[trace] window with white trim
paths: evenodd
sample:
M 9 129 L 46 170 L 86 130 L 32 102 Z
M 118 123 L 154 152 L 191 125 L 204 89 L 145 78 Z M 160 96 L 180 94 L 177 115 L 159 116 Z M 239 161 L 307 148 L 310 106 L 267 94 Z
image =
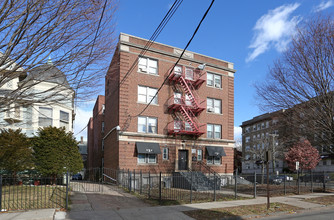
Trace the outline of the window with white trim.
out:
M 154 104 L 158 104 L 158 94 L 156 97 L 154 97 L 156 93 L 157 93 L 158 90 L 155 88 L 153 88 L 145 86 L 139 86 L 138 84 L 138 102 L 145 103 L 149 103 L 153 98 L 153 101 L 150 103 Z
M 158 61 L 154 59 L 142 57 L 139 58 L 138 67 L 138 71 L 144 73 L 146 73 L 154 75 L 158 75 Z
M 66 131 L 70 130 L 69 129 L 69 114 L 68 112 L 62 111 L 60 109 L 60 127 L 65 127 Z
M 213 124 L 207 124 L 207 138 L 217 139 L 221 139 L 221 125 Z
M 192 80 L 194 80 L 194 72 L 193 68 L 186 67 L 185 70 L 185 79 Z
M 157 118 L 152 117 L 140 116 L 138 118 L 138 132 L 143 133 L 157 133 Z
M 218 88 L 222 88 L 222 79 L 221 75 L 211 73 L 207 73 L 207 86 Z
M 52 108 L 43 107 L 39 107 L 39 120 L 38 124 L 41 128 L 42 127 L 52 126 Z
M 202 151 L 203 152 L 201 149 L 198 149 L 197 152 L 197 161 L 201 161 L 203 157 Z
M 247 143 L 250 142 L 250 137 L 248 135 L 245 139 L 246 144 Z
M 222 110 L 221 112 L 221 100 L 219 99 L 207 98 L 207 112 L 218 113 L 216 114 L 221 114 Z
M 156 154 L 138 154 L 138 163 L 155 163 L 157 162 L 156 158 Z
M 221 157 L 219 156 L 207 156 L 207 164 L 211 164 L 220 165 L 221 163 Z
M 169 156 L 168 158 L 168 153 L 169 149 L 166 147 L 164 148 L 163 149 L 163 153 L 162 157 L 163 155 L 163 160 L 168 160 Z

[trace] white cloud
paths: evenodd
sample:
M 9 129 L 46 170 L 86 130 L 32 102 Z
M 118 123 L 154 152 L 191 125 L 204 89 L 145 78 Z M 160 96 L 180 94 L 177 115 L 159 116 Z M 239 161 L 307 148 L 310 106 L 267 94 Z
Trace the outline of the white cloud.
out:
M 242 129 L 241 127 L 234 126 L 234 140 L 241 139 Z
M 251 43 L 249 47 L 253 49 L 253 50 L 246 59 L 246 62 L 249 62 L 253 60 L 258 56 L 273 47 L 280 52 L 284 50 L 291 39 L 291 35 L 293 35 L 296 26 L 301 19 L 297 16 L 290 18 L 290 16 L 301 4 L 296 3 L 294 4 L 284 5 L 270 11 L 266 14 L 261 17 L 256 23 L 253 29 L 254 31 L 254 35 Z
M 315 7 L 314 7 L 313 11 L 315 12 L 319 12 L 324 10 L 330 7 L 334 6 L 334 1 L 332 0 L 328 0 L 330 1 L 325 2 L 327 1 L 322 1 L 320 4 Z
M 86 127 L 88 123 L 90 117 L 92 117 L 92 109 L 94 108 L 90 107 L 92 108 L 84 108 L 86 109 L 81 108 L 77 108 L 75 113 L 76 113 L 74 124 L 74 133 L 77 140 L 79 141 L 81 136 L 83 136 L 85 141 L 86 139 L 87 141 L 87 129 Z M 80 131 L 84 128 L 86 128 L 82 131 Z M 77 133 L 80 132 L 79 134 Z

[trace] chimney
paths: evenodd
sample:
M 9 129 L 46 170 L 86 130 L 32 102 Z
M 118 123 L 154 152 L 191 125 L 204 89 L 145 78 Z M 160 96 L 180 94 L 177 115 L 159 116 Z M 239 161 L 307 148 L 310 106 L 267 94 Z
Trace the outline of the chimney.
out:
M 81 136 L 81 142 L 79 143 L 83 144 L 83 136 Z

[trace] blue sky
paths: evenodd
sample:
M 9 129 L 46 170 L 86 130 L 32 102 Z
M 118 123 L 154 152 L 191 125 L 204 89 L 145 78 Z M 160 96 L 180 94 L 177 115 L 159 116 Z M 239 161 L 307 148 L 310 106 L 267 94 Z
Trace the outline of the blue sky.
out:
M 239 127 L 242 122 L 262 113 L 256 105 L 256 101 L 254 85 L 264 80 L 269 68 L 273 62 L 288 45 L 297 24 L 320 14 L 334 14 L 334 0 L 304 0 L 296 1 L 278 0 L 274 1 L 262 0 L 245 1 L 237 0 L 216 0 L 194 39 L 188 48 L 188 50 L 234 63 L 234 67 L 237 71 L 235 75 L 235 138 L 240 137 L 241 130 Z M 175 0 L 120 0 L 114 23 L 116 28 L 115 37 L 121 32 L 149 39 Z M 158 42 L 181 48 L 184 48 L 205 11 L 210 4 L 211 0 L 184 0 L 174 15 L 156 40 Z M 74 134 L 77 134 L 87 123 L 92 114 L 92 110 L 95 100 L 77 109 Z M 87 131 L 83 131 L 76 136 L 86 136 Z M 101 88 L 101 94 L 104 94 L 104 88 Z

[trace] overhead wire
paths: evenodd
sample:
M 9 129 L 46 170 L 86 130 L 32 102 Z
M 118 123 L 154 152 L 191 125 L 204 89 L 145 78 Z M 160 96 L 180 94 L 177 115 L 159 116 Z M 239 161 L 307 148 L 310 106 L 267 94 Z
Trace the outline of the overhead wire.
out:
M 158 94 L 160 90 L 161 90 L 163 86 L 166 82 L 174 70 L 175 66 L 177 66 L 177 65 L 181 59 L 186 50 L 192 41 L 195 36 L 201 25 L 211 8 L 215 0 L 212 0 L 211 4 L 210 4 L 196 28 L 192 36 L 183 50 L 177 61 L 174 65 L 173 68 L 171 68 L 169 73 L 161 85 L 158 89 L 154 96 L 152 97 L 150 101 L 144 108 L 140 113 L 134 116 L 130 116 L 132 117 L 136 117 L 139 116 L 143 113 L 144 113 L 146 109 L 147 109 Z
M 175 0 L 173 4 L 168 11 L 152 35 L 149 40 L 141 51 L 137 58 L 133 63 L 128 71 L 115 89 L 110 93 L 112 93 L 121 86 L 134 69 L 138 62 L 140 57 L 144 55 L 148 50 L 165 27 L 177 10 L 183 1 L 184 0 Z M 78 132 L 75 135 L 75 136 L 79 134 L 85 130 L 88 126 L 88 124 Z M 93 119 L 97 117 L 101 110 L 94 115 L 93 114 Z M 106 0 L 104 5 L 106 5 L 107 0 Z M 100 20 L 101 21 L 102 19 L 102 15 Z M 84 74 L 82 74 L 81 79 L 83 75 Z

